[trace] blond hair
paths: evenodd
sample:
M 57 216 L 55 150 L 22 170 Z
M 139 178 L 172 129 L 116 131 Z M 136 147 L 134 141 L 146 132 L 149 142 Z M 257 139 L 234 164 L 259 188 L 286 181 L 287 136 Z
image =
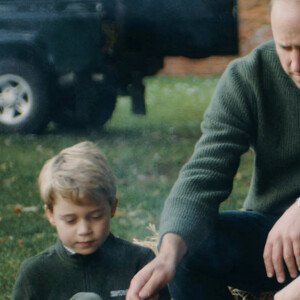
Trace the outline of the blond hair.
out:
M 81 205 L 87 202 L 98 203 L 105 198 L 111 206 L 116 196 L 116 188 L 115 179 L 110 169 L 104 156 L 92 142 L 85 141 L 68 148 L 63 149 L 60 153 L 49 160 L 45 163 L 38 177 L 38 183 L 41 197 L 47 206 L 52 210 L 56 198 L 59 197 L 70 200 L 75 203 Z

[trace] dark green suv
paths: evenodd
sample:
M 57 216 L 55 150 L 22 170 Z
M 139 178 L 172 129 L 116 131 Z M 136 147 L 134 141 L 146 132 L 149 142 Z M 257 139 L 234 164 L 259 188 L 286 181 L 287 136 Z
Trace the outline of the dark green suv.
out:
M 44 129 L 50 120 L 73 126 L 102 126 L 112 115 L 118 94 L 128 94 L 132 96 L 133 112 L 145 114 L 143 76 L 155 74 L 161 67 L 165 56 L 183 56 L 198 58 L 214 54 L 225 55 L 238 53 L 237 24 L 237 9 L 235 0 L 16 0 L 0 0 L 0 132 L 38 133 Z

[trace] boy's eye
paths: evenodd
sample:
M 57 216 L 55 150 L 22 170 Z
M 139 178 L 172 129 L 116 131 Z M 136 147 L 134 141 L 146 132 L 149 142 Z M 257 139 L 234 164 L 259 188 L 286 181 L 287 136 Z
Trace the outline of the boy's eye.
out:
M 96 220 L 101 219 L 102 215 L 101 214 L 92 216 L 91 215 L 91 219 Z
M 65 219 L 65 221 L 64 219 L 65 223 L 70 224 L 75 223 L 75 219 Z

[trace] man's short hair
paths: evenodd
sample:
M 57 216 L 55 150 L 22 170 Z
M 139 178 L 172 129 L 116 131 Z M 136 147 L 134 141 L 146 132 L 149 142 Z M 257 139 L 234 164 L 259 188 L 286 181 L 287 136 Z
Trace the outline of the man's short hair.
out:
M 80 205 L 88 202 L 95 203 L 99 203 L 105 198 L 111 206 L 116 196 L 116 189 L 115 178 L 110 169 L 104 156 L 92 142 L 85 141 L 68 148 L 63 149 L 60 153 L 49 160 L 45 163 L 39 175 L 38 181 L 41 197 L 47 206 L 52 210 L 56 198 L 59 197 L 70 200 L 75 203 Z

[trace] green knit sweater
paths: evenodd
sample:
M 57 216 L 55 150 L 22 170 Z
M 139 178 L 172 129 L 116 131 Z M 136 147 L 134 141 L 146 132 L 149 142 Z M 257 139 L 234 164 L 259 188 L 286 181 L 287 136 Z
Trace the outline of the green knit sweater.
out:
M 294 83 L 282 69 L 275 48 L 274 42 L 270 41 L 256 48 L 248 56 L 236 60 L 230 63 L 220 80 L 205 115 L 202 125 L 202 136 L 196 145 L 195 150 L 190 160 L 182 169 L 165 203 L 160 226 L 160 237 L 169 232 L 176 233 L 183 237 L 189 248 L 202 238 L 216 221 L 219 205 L 223 201 L 228 198 L 232 190 L 233 180 L 240 162 L 240 156 L 251 147 L 255 154 L 255 159 L 251 184 L 248 195 L 244 203 L 245 209 L 269 213 L 282 213 L 300 194 L 300 91 Z
M 36 256 L 29 259 L 23 263 L 19 272 L 11 300 L 68 300 L 75 294 L 79 292 L 93 292 L 99 295 L 105 300 L 111 299 L 116 300 L 124 300 L 127 289 L 133 276 L 145 265 L 154 258 L 154 254 L 150 249 L 135 245 L 110 235 L 103 245 L 95 252 L 89 255 L 70 254 L 59 241 L 53 246 Z M 160 299 L 169 299 L 168 291 L 165 289 L 162 293 Z

